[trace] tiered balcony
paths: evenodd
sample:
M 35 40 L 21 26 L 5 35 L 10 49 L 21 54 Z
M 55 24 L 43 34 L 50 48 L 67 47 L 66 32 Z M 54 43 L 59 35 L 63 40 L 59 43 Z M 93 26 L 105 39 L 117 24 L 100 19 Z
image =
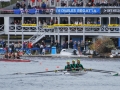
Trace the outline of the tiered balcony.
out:
M 84 33 L 87 35 L 99 35 L 100 33 L 102 34 L 106 34 L 108 36 L 120 33 L 120 25 L 116 24 L 111 24 L 107 26 L 106 25 L 92 24 L 77 25 L 73 24 L 53 24 L 55 25 L 43 26 L 32 26 L 34 27 L 30 26 L 32 27 L 27 26 L 25 27 L 24 25 L 24 27 L 21 25 L 9 25 L 9 33 L 12 34 L 21 34 L 22 31 L 24 34 L 25 35 L 32 35 L 37 33 L 38 32 L 46 32 L 46 35 L 52 35 L 56 34 L 56 36 L 59 32 L 60 35 L 68 35 L 69 32 L 72 35 L 82 35 Z

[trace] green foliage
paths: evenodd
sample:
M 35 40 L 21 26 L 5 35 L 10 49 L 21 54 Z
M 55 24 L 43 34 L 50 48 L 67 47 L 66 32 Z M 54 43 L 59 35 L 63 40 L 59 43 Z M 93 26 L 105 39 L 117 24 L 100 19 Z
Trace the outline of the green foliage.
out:
M 3 8 L 16 3 L 18 1 L 22 1 L 20 0 L 11 0 L 11 2 L 3 2 L 5 1 L 0 2 L 1 4 L 0 3 L 0 8 Z
M 92 45 L 91 44 L 89 48 L 92 50 L 94 50 L 98 52 L 99 54 L 104 53 L 110 53 L 113 48 L 114 50 L 115 46 L 112 40 L 113 39 L 111 39 L 108 37 L 101 37 L 103 38 L 98 38 Z

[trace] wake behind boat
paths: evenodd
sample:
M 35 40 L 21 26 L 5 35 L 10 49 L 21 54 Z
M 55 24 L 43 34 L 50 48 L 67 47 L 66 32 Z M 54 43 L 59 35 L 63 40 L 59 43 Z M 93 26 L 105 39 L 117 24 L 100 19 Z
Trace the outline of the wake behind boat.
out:
M 24 59 L 8 59 L 0 58 L 0 61 L 7 62 L 30 62 L 30 60 Z
M 87 74 L 87 71 L 81 70 L 83 71 L 63 71 L 64 74 L 69 74 L 73 76 L 78 75 L 82 75 Z

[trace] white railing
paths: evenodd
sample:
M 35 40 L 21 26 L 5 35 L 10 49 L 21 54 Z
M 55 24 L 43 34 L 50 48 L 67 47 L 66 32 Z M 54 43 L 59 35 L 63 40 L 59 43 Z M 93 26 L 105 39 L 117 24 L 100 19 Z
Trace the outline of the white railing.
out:
M 41 27 L 41 31 L 40 29 L 37 33 L 27 40 L 25 41 L 28 41 L 32 43 L 33 44 L 34 44 L 44 37 L 45 37 L 45 32 Z
M 70 33 L 83 33 L 83 28 L 85 31 L 85 33 L 120 33 L 120 27 L 118 26 L 115 27 L 103 26 L 96 27 L 92 26 L 85 26 L 87 27 L 83 26 L 58 26 L 50 28 L 45 27 L 41 26 L 31 27 L 22 27 L 22 25 L 9 25 L 9 32 L 22 32 L 23 29 L 23 32 L 27 32 L 31 33 L 36 32 L 40 32 L 41 30 L 45 32 L 46 32 L 46 34 L 52 33 L 51 34 L 54 32 L 57 33 L 58 31 L 56 31 L 56 27 L 57 29 L 58 30 L 59 30 L 59 33 L 67 33 L 69 29 L 70 31 Z
M 0 25 L 0 34 L 4 34 L 4 25 Z

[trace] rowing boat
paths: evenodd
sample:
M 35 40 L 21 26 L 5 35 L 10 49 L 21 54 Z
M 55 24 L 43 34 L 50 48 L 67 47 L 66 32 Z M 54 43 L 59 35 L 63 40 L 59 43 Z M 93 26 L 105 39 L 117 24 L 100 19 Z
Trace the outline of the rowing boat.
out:
M 63 71 L 64 74 L 77 75 L 83 75 L 87 73 L 88 72 L 83 70 L 81 71 Z
M 0 61 L 7 62 L 30 62 L 30 60 L 24 59 L 6 59 L 0 58 Z

